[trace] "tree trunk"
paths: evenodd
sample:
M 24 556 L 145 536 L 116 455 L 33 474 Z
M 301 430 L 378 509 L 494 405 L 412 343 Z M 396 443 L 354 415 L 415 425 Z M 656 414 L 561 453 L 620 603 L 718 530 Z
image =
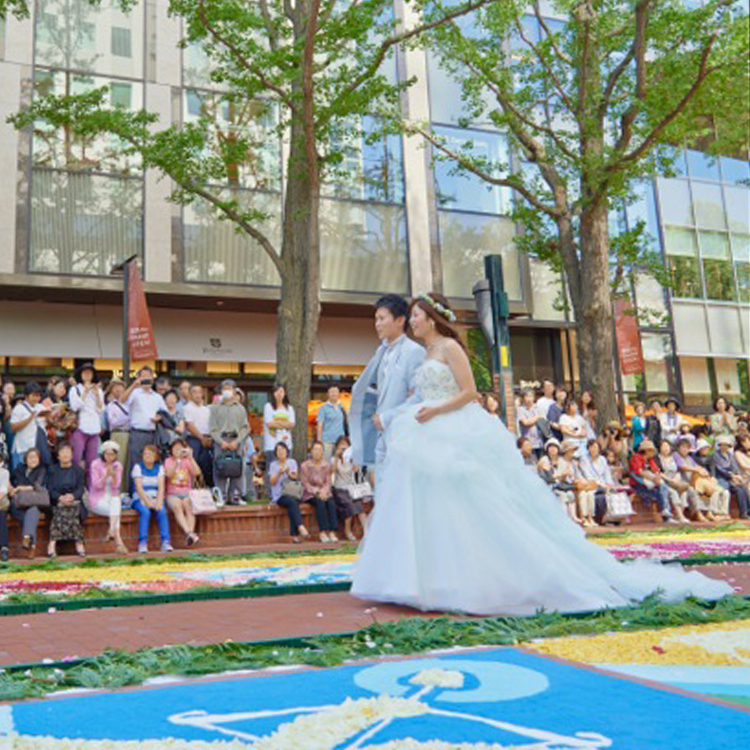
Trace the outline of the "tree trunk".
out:
M 320 187 L 319 168 L 314 130 L 311 126 L 313 119 L 311 86 L 303 74 L 299 87 L 300 98 L 304 102 L 301 112 L 292 116 L 285 202 L 281 260 L 283 268 L 277 332 L 277 377 L 285 387 L 296 414 L 294 433 L 294 457 L 300 462 L 306 459 L 308 448 L 308 405 L 310 398 L 314 350 L 320 315 L 320 245 L 319 222 Z
M 593 394 L 598 410 L 599 426 L 618 418 L 614 365 L 613 332 L 613 314 L 610 294 L 608 220 L 606 200 L 591 205 L 581 214 L 580 231 L 580 254 L 581 282 L 578 295 L 572 297 L 577 326 L 577 349 L 582 389 L 589 390 Z

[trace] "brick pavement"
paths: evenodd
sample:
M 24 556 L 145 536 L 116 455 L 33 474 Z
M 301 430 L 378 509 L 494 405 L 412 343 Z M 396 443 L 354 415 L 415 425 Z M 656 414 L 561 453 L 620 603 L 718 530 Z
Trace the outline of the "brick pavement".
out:
M 374 618 L 382 622 L 394 621 L 403 617 L 432 616 L 404 607 L 380 604 L 370 604 L 355 599 L 344 592 L 253 599 L 197 602 L 108 609 L 95 609 L 6 617 L 0 617 L 0 665 L 36 662 L 46 659 L 60 660 L 66 657 L 95 655 L 110 647 L 130 651 L 169 644 L 208 644 L 227 640 L 250 641 L 353 631 L 371 624 Z M 750 595 L 750 564 L 708 565 L 696 568 L 712 577 L 727 579 L 745 595 Z

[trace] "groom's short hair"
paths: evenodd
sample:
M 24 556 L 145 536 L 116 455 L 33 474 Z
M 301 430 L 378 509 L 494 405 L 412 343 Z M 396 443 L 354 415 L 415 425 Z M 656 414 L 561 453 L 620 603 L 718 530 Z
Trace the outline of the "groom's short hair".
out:
M 408 318 L 409 312 L 409 307 L 408 303 L 402 296 L 395 294 L 388 294 L 381 297 L 375 304 L 375 310 L 385 308 L 391 313 L 394 319 L 401 317 Z

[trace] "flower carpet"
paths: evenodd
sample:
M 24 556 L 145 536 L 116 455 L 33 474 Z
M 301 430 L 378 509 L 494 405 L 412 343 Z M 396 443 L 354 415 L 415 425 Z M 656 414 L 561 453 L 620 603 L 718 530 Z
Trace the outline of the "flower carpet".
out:
M 522 750 L 561 750 L 609 748 L 627 750 L 737 750 L 750 734 L 750 713 L 683 694 L 657 689 L 626 677 L 613 676 L 518 649 L 495 647 L 446 651 L 397 659 L 352 663 L 334 668 L 263 671 L 173 684 L 163 681 L 143 689 L 94 693 L 0 706 L 0 748 L 47 750 L 225 750 L 252 747 L 261 750 L 335 750 L 375 748 L 382 750 Z
M 595 666 L 637 678 L 661 683 L 750 707 L 750 619 L 701 625 L 686 625 L 672 628 L 550 639 L 531 644 L 535 651 Z
M 0 603 L 22 601 L 30 596 L 41 596 L 56 600 L 80 597 L 115 597 L 122 594 L 149 593 L 165 594 L 245 586 L 314 586 L 320 584 L 345 584 L 350 582 L 356 554 L 343 550 L 305 555 L 236 557 L 161 559 L 138 560 L 109 564 L 50 567 L 38 566 L 28 569 L 18 566 L 14 571 L 0 572 Z M 725 528 L 725 529 L 591 535 L 590 540 L 604 547 L 620 559 L 645 558 L 661 560 L 686 559 L 750 557 L 750 528 Z
M 735 529 L 699 530 L 684 532 L 654 533 L 612 534 L 591 535 L 591 539 L 607 549 L 619 559 L 646 558 L 663 560 L 699 558 L 708 556 L 715 557 L 730 557 L 750 555 L 750 528 Z
M 41 568 L 0 573 L 0 601 L 15 600 L 22 594 L 42 594 L 57 599 L 98 592 L 103 596 L 126 592 L 176 593 L 201 588 L 215 588 L 254 585 L 277 586 L 290 586 L 348 582 L 351 577 L 353 554 L 339 554 L 286 557 L 222 558 L 213 560 L 177 561 L 164 560 L 137 564 L 122 564 L 68 567 L 47 569 Z

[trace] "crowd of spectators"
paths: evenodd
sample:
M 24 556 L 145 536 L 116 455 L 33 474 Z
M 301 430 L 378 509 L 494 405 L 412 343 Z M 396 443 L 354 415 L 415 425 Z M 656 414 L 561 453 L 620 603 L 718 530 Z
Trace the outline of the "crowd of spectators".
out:
M 243 392 L 228 378 L 212 393 L 200 384 L 184 381 L 176 385 L 144 366 L 129 385 L 114 376 L 104 385 L 93 363 L 84 363 L 67 379 L 54 375 L 44 387 L 31 381 L 17 394 L 13 382 L 3 382 L 0 403 L 0 561 L 9 559 L 8 517 L 21 525 L 23 551 L 34 557 L 40 523 L 49 523 L 47 556 L 56 557 L 58 542 L 73 542 L 78 555 L 85 556 L 85 519 L 89 513 L 108 518 L 107 539 L 119 554 L 129 553 L 120 528 L 124 508 L 138 513 L 138 552 L 148 553 L 150 523 L 155 520 L 162 552 L 172 551 L 170 516 L 189 547 L 199 543 L 199 514 L 225 506 L 267 500 L 287 512 L 291 541 L 299 542 L 312 536 L 304 524 L 303 503 L 313 508 L 320 542 L 337 542 L 341 521 L 345 538 L 353 542 L 366 525 L 365 505 L 373 496 L 364 468 L 352 464 L 347 415 L 338 387 L 332 385 L 318 414 L 308 459 L 299 465 L 292 456 L 295 414 L 283 385 L 274 385 L 263 411 L 263 433 L 252 436 Z M 585 527 L 630 521 L 636 495 L 644 506 L 655 508 L 665 523 L 718 522 L 729 518 L 734 504 L 740 519 L 750 518 L 750 433 L 747 414 L 741 416 L 726 398 L 717 398 L 711 416 L 702 420 L 684 415 L 676 398 L 635 403 L 629 420 L 609 422 L 599 429 L 595 400 L 589 391 L 575 399 L 565 386 L 545 380 L 539 393 L 524 389 L 516 405 L 518 444 L 525 464 L 549 485 L 573 520 Z M 501 418 L 501 400 L 491 392 L 481 398 L 486 411 Z
M 691 418 L 682 413 L 679 401 L 674 397 L 634 403 L 632 417 L 623 422 L 611 421 L 598 431 L 595 400 L 590 392 L 584 392 L 577 400 L 564 386 L 545 380 L 539 395 L 529 388 L 523 392 L 516 407 L 518 443 L 525 464 L 551 487 L 572 519 L 583 526 L 627 522 L 633 514 L 632 499 L 636 495 L 644 506 L 655 508 L 665 523 L 716 522 L 730 520 L 733 502 L 740 519 L 750 519 L 750 435 L 748 415 L 740 415 L 725 397 L 715 399 L 712 415 L 704 419 Z M 491 394 L 484 398 L 485 408 L 490 400 L 498 403 Z
M 40 522 L 49 524 L 47 556 L 56 557 L 58 541 L 74 541 L 77 554 L 85 557 L 85 518 L 90 513 L 108 518 L 107 540 L 120 555 L 129 553 L 121 532 L 122 510 L 131 509 L 138 513 L 138 553 L 147 553 L 151 520 L 156 522 L 162 552 L 173 551 L 169 516 L 189 547 L 199 543 L 198 514 L 266 498 L 286 510 L 294 542 L 310 536 L 302 521 L 301 502 L 313 506 L 322 542 L 336 542 L 340 519 L 347 539 L 356 540 L 352 524 L 358 519 L 364 531 L 364 501 L 371 499 L 372 490 L 350 459 L 347 418 L 338 387 L 331 387 L 318 416 L 317 439 L 312 445 L 309 458 L 300 468 L 290 456 L 295 415 L 283 385 L 274 386 L 263 414 L 262 453 L 258 452 L 251 432 L 244 394 L 230 378 L 213 394 L 199 384 L 184 381 L 176 387 L 146 365 L 129 385 L 114 376 L 105 386 L 92 362 L 83 364 L 67 380 L 54 375 L 44 388 L 31 381 L 18 394 L 12 381 L 3 383 L 0 404 L 0 560 L 9 558 L 8 515 L 22 527 L 22 547 L 27 557 L 35 556 Z

